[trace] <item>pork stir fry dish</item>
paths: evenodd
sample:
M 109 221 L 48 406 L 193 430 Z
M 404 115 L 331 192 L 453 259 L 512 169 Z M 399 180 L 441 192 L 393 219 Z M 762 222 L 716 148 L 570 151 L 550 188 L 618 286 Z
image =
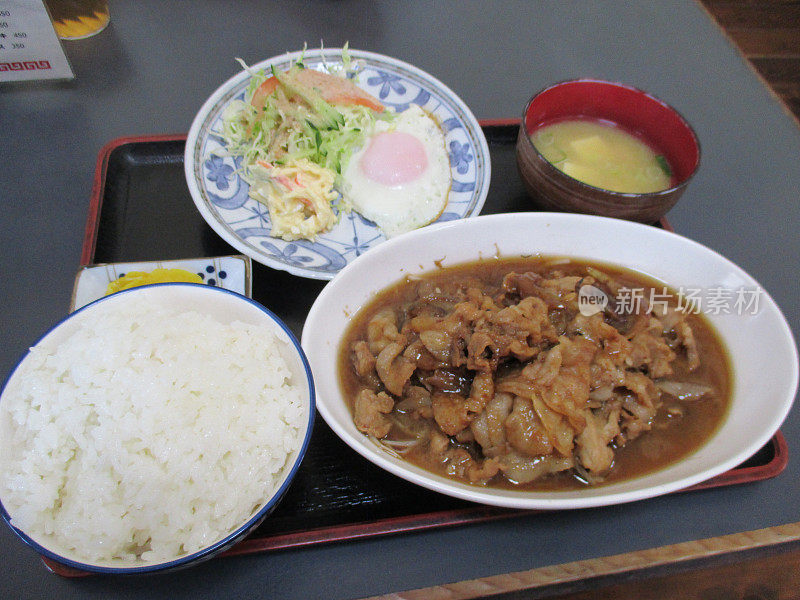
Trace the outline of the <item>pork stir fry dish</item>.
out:
M 356 316 L 339 353 L 340 380 L 359 430 L 379 441 L 389 451 L 431 471 L 473 484 L 532 489 L 572 488 L 626 478 L 659 468 L 690 453 L 711 435 L 724 417 L 730 386 L 729 364 L 723 348 L 704 317 L 681 305 L 681 298 L 659 284 L 631 271 L 563 259 L 543 258 L 499 259 L 446 268 L 422 277 L 409 278 L 380 294 Z M 606 306 L 581 303 L 586 289 L 607 299 Z

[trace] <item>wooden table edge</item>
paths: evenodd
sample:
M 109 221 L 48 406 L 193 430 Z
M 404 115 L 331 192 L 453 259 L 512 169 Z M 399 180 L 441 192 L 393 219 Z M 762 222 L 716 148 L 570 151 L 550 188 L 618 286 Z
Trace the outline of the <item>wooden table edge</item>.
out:
M 764 549 L 800 541 L 800 521 L 789 524 L 669 545 L 620 554 L 577 561 L 428 587 L 369 597 L 361 600 L 465 600 L 525 592 L 532 597 L 544 597 L 536 591 L 544 593 L 548 589 L 561 588 L 564 593 L 576 592 L 568 584 L 582 582 L 587 583 L 602 580 L 609 584 L 638 575 L 657 574 L 660 567 L 689 567 L 688 563 L 709 559 L 734 558 L 748 551 Z
M 800 128 L 800 118 L 793 112 L 791 108 L 780 94 L 774 89 L 772 85 L 760 71 L 754 65 L 742 49 L 736 42 L 730 32 L 720 24 L 708 7 L 704 5 L 701 0 L 695 0 L 695 2 L 722 34 L 737 53 L 751 72 L 755 74 L 774 100 L 779 104 L 784 113 L 788 115 L 795 124 Z

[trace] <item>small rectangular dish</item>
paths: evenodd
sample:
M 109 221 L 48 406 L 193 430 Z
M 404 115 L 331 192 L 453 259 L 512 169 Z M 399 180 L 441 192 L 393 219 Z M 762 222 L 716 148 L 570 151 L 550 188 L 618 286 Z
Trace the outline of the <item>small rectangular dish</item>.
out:
M 232 255 L 215 257 L 174 260 L 135 262 L 123 262 L 92 264 L 81 267 L 76 276 L 70 306 L 71 312 L 80 308 L 104 296 L 109 283 L 128 273 L 136 271 L 151 272 L 158 268 L 169 269 L 182 269 L 199 275 L 204 283 L 226 289 L 250 297 L 252 293 L 252 266 L 250 257 L 242 255 Z

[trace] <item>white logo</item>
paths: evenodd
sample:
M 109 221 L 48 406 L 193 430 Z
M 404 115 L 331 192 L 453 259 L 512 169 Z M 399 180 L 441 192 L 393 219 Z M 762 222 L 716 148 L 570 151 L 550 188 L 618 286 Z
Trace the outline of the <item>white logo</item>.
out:
M 608 304 L 608 297 L 603 291 L 591 285 L 585 285 L 580 288 L 578 295 L 578 304 L 581 314 L 588 317 L 603 311 Z

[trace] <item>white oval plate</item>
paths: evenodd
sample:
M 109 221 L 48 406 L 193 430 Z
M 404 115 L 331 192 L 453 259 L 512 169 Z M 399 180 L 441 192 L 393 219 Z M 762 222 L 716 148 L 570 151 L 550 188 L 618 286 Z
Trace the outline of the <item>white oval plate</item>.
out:
M 404 479 L 448 495 L 484 504 L 529 509 L 572 509 L 621 503 L 652 497 L 685 488 L 736 467 L 760 449 L 778 429 L 792 405 L 798 385 L 798 356 L 792 333 L 778 306 L 756 281 L 735 264 L 699 243 L 654 227 L 621 220 L 577 214 L 517 213 L 495 215 L 435 225 L 394 238 L 349 265 L 319 294 L 305 322 L 301 343 L 313 369 L 319 412 L 338 436 L 365 458 Z M 733 395 L 728 416 L 714 436 L 693 454 L 668 467 L 643 476 L 608 485 L 578 490 L 548 492 L 520 491 L 472 486 L 442 477 L 390 455 L 354 427 L 351 411 L 341 395 L 337 371 L 338 345 L 354 314 L 381 290 L 405 276 L 482 258 L 538 254 L 568 256 L 611 263 L 649 275 L 677 289 L 728 290 L 758 291 L 757 310 L 707 314 L 728 348 L 733 368 Z
M 239 251 L 268 266 L 285 270 L 295 275 L 318 279 L 330 279 L 346 265 L 369 249 L 385 241 L 385 237 L 375 225 L 354 212 L 340 215 L 339 223 L 328 233 L 320 235 L 314 242 L 303 240 L 289 242 L 269 236 L 271 227 L 267 207 L 248 197 L 249 186 L 236 174 L 237 162 L 232 158 L 222 158 L 212 153 L 225 145 L 219 134 L 223 110 L 234 99 L 243 99 L 251 77 L 245 70 L 220 86 L 205 103 L 195 118 L 188 134 L 184 159 L 185 173 L 191 195 L 202 216 L 219 235 Z M 471 111 L 448 87 L 430 75 L 407 63 L 375 53 L 350 49 L 350 56 L 364 66 L 355 83 L 400 113 L 411 104 L 417 104 L 434 116 L 442 126 L 451 166 L 452 183 L 447 206 L 438 221 L 455 220 L 479 214 L 488 193 L 491 171 L 489 151 L 484 134 Z M 327 65 L 341 64 L 342 48 L 289 53 L 252 65 L 252 70 L 269 69 L 272 65 L 284 70 L 302 57 L 307 68 L 323 69 L 323 60 Z

